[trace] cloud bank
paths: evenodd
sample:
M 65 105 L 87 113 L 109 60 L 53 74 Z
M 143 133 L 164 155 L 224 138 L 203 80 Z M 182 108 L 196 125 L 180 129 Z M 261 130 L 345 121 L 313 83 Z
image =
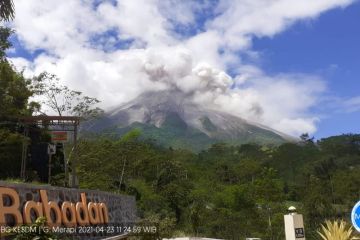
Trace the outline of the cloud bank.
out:
M 15 0 L 16 18 L 12 24 L 16 31 L 16 36 L 22 47 L 32 55 L 31 59 L 18 56 L 11 59 L 19 69 L 25 68 L 25 73 L 30 76 L 45 71 L 57 74 L 62 83 L 100 99 L 104 108 L 110 108 L 130 100 L 145 91 L 176 88 L 189 94 L 194 101 L 207 107 L 220 109 L 252 121 L 258 122 L 283 132 L 297 136 L 305 132 L 312 133 L 316 131 L 316 123 L 320 119 L 310 111 L 326 88 L 324 80 L 317 76 L 298 73 L 270 75 L 260 69 L 256 64 L 246 62 L 241 56 L 245 54 L 256 60 L 260 56 L 252 50 L 252 37 L 271 37 L 285 30 L 297 21 L 316 18 L 323 12 L 338 7 L 346 7 L 354 1 L 348 0 L 321 0 L 307 1 L 285 0 L 206 0 L 202 1 L 152 0 L 87 1 L 69 0 L 65 2 L 44 0 Z

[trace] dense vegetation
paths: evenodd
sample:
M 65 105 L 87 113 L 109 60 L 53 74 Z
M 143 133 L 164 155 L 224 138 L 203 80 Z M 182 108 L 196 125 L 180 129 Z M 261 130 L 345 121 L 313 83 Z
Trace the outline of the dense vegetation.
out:
M 0 154 L 0 160 L 2 164 L 6 164 L 7 168 L 1 168 L 0 172 L 9 176 L 11 176 L 19 172 L 20 163 L 17 159 L 21 159 L 21 147 L 24 140 L 23 135 L 19 133 L 21 130 L 15 119 L 21 116 L 27 116 L 31 115 L 34 109 L 38 107 L 37 103 L 27 101 L 33 93 L 31 89 L 29 80 L 25 79 L 22 74 L 14 70 L 14 68 L 5 56 L 5 50 L 9 48 L 11 45 L 8 39 L 12 31 L 7 28 L 0 27 Z
M 189 125 L 176 113 L 167 113 L 161 126 L 156 126 L 151 123 L 145 123 L 135 122 L 129 125 L 122 126 L 121 122 L 114 121 L 105 114 L 101 117 L 90 123 L 85 125 L 83 129 L 87 129 L 90 135 L 94 132 L 115 136 L 114 135 L 120 136 L 135 128 L 141 130 L 141 140 L 151 139 L 156 140 L 157 143 L 163 146 L 177 148 L 186 149 L 197 152 L 208 148 L 213 144 L 219 142 L 224 142 L 237 145 L 252 142 L 260 143 L 266 145 L 271 144 L 276 145 L 286 142 L 287 140 L 271 131 L 249 124 L 243 122 L 243 127 L 246 131 L 232 135 L 225 131 L 218 129 L 211 121 L 208 117 L 203 117 L 200 120 L 203 128 L 206 129 L 211 136 L 208 135 L 196 128 Z M 103 125 L 107 125 L 108 123 L 109 127 L 103 127 Z M 164 102 L 159 102 L 160 106 Z M 247 134 L 249 130 L 252 134 Z M 157 94 L 163 94 L 161 91 Z
M 327 138 L 316 142 L 304 135 L 300 143 L 288 143 L 275 147 L 264 147 L 254 144 L 234 146 L 219 143 L 197 154 L 184 150 L 158 147 L 153 141 L 139 141 L 139 130 L 133 130 L 119 140 L 99 136 L 95 138 L 81 140 L 78 153 L 80 164 L 79 170 L 81 187 L 131 194 L 135 196 L 138 202 L 139 216 L 154 224 L 164 227 L 163 235 L 192 235 L 232 239 L 238 239 L 246 237 L 260 237 L 266 239 L 284 239 L 283 216 L 289 206 L 295 205 L 304 216 L 308 239 L 315 238 L 315 231 L 325 219 L 342 218 L 349 221 L 351 207 L 359 200 L 360 146 L 360 136 L 351 134 Z

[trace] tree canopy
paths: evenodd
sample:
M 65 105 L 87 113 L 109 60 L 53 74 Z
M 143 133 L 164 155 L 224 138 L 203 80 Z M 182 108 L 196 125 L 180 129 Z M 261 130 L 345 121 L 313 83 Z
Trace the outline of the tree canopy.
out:
M 7 21 L 12 20 L 15 16 L 15 9 L 14 5 L 13 0 L 1 0 L 0 3 L 0 20 L 4 20 Z

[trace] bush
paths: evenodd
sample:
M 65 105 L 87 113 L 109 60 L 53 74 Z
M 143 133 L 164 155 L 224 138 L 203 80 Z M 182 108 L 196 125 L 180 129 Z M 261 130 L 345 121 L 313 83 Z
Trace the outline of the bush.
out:
M 326 222 L 325 220 L 325 225 L 321 225 L 321 230 L 317 231 L 320 236 L 323 240 L 348 240 L 353 239 L 353 229 L 350 225 L 350 228 L 347 223 L 343 220 L 336 220 L 332 222 L 328 220 Z

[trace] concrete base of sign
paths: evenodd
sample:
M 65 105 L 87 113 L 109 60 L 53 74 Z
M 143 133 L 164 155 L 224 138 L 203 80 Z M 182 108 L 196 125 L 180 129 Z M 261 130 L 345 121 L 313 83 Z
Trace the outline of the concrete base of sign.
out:
M 59 209 L 64 202 L 77 203 L 82 201 L 81 196 L 85 197 L 87 203 L 93 202 L 94 203 L 105 203 L 108 209 L 109 224 L 113 226 L 117 229 L 124 229 L 124 226 L 132 226 L 136 223 L 138 219 L 136 215 L 136 203 L 135 198 L 131 196 L 121 195 L 95 190 L 73 189 L 71 188 L 55 187 L 44 185 L 19 184 L 0 181 L 0 188 L 9 188 L 15 190 L 18 196 L 19 212 L 23 214 L 24 205 L 29 201 L 37 203 L 43 201 L 39 190 L 45 190 L 48 200 L 53 202 L 59 206 Z M 80 235 L 71 239 L 102 239 L 110 236 L 109 235 L 93 234 Z M 3 198 L 4 207 L 13 204 L 11 199 L 5 194 Z M 13 217 L 5 215 L 6 223 L 13 221 Z M 113 236 L 123 234 L 123 232 L 114 232 Z M 122 226 L 122 228 L 118 227 L 115 226 Z
M 305 240 L 305 233 L 303 221 L 303 216 L 300 214 L 294 213 L 290 213 L 292 214 L 284 215 L 285 228 L 285 232 L 286 240 Z

